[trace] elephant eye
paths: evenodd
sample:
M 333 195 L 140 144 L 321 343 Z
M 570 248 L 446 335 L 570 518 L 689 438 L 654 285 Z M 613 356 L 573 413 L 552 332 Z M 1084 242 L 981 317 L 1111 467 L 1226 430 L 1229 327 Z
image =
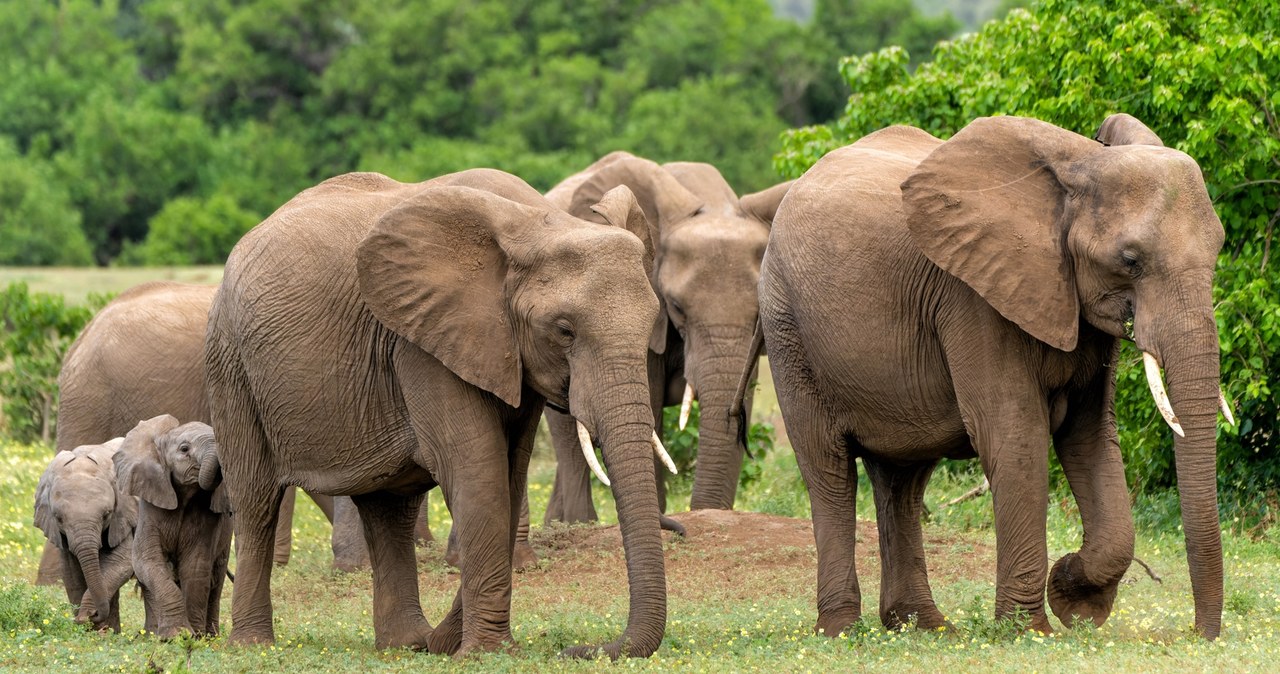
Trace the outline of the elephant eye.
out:
M 189 452 L 190 448 L 190 444 L 184 443 L 179 447 L 179 452 L 185 453 Z
M 1142 267 L 1139 261 L 1137 254 L 1132 251 L 1126 250 L 1121 252 L 1121 261 L 1124 266 L 1132 276 L 1137 276 L 1142 272 Z
M 572 326 L 566 319 L 559 319 L 554 324 L 554 329 L 559 337 L 563 340 L 568 341 L 572 341 L 575 336 Z

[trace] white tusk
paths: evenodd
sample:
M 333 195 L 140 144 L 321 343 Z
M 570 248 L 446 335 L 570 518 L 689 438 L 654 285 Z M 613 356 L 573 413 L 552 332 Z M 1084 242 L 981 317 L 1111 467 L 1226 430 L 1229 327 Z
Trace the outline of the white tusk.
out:
M 1154 356 L 1144 350 L 1143 357 L 1146 376 L 1148 385 L 1157 407 L 1164 419 L 1179 437 L 1185 437 L 1185 434 L 1171 406 L 1160 372 L 1160 367 Z
M 604 486 L 610 486 L 610 481 L 598 461 L 591 440 L 589 432 L 581 421 L 576 421 L 579 441 L 584 455 L 592 471 Z
M 672 474 L 679 474 L 673 460 L 666 450 L 655 430 L 652 435 L 652 442 L 657 455 L 663 462 Z
M 1231 406 L 1220 389 L 1219 396 L 1219 404 L 1228 424 L 1234 426 L 1236 422 L 1232 412 Z
M 678 428 L 682 431 L 685 429 L 690 415 L 694 392 L 691 385 L 687 383 L 684 391 L 680 410 Z

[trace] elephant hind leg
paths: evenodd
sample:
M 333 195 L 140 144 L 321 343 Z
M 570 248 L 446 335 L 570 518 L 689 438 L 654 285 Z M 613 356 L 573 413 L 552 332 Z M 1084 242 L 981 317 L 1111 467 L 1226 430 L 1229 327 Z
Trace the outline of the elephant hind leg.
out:
M 46 540 L 43 550 L 35 583 L 37 585 L 55 585 L 62 581 L 62 573 L 61 554 L 51 541 Z
M 422 495 L 406 497 L 383 492 L 352 496 L 363 525 L 373 573 L 375 645 L 378 649 L 408 647 L 421 650 L 428 648 L 432 629 L 423 614 L 420 601 L 413 535 L 414 522 L 422 500 Z
M 275 537 L 275 544 L 273 556 L 274 562 L 278 567 L 287 565 L 291 554 L 292 538 L 292 527 L 297 487 L 289 486 L 285 490 L 278 513 Z
M 919 629 L 935 629 L 947 624 L 934 602 L 929 584 L 923 546 L 921 519 L 924 492 L 930 476 L 936 465 L 934 461 L 904 465 L 889 464 L 864 455 L 863 463 L 872 484 L 877 514 L 882 574 L 880 593 L 880 619 L 887 629 L 897 629 L 914 618 Z

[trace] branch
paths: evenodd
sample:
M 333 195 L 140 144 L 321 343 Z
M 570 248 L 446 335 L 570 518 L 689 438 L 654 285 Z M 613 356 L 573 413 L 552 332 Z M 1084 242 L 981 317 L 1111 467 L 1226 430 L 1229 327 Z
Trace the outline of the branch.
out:
M 990 484 L 988 478 L 984 476 L 982 483 L 964 494 L 943 504 L 940 508 L 947 508 L 978 497 L 986 493 L 990 488 Z
M 1143 567 L 1150 578 L 1159 584 L 1163 584 L 1162 580 L 1152 569 L 1149 565 L 1139 558 L 1135 556 L 1133 560 Z

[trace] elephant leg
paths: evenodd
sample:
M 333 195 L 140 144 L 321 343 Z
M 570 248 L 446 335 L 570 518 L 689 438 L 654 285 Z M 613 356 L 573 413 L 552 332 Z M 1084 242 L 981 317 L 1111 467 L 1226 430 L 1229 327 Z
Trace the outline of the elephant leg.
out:
M 896 465 L 863 455 L 862 460 L 871 482 L 876 506 L 882 575 L 880 589 L 880 618 L 886 629 L 898 629 L 914 616 L 917 628 L 932 630 L 944 625 L 946 621 L 934 602 L 928 580 L 921 524 L 924 490 L 937 462 Z
M 313 493 L 303 490 L 320 509 L 331 525 L 334 521 L 334 497 L 324 494 Z
M 1066 417 L 1054 436 L 1054 447 L 1077 502 L 1084 531 L 1083 543 L 1079 552 L 1066 554 L 1054 564 L 1049 574 L 1048 599 L 1053 613 L 1069 628 L 1079 617 L 1101 626 L 1109 617 L 1120 582 L 1132 561 L 1135 535 L 1122 459 L 1117 439 L 1113 407 L 1114 385 L 1107 369 L 1082 391 L 1070 398 Z
M 529 514 L 528 495 L 527 488 L 522 491 L 519 514 L 515 530 L 516 534 L 513 555 L 513 570 L 518 572 L 536 567 L 539 559 L 529 543 L 529 533 L 530 527 Z
M 62 571 L 64 588 L 67 594 L 69 602 L 74 605 L 82 605 L 88 586 L 78 561 L 73 553 L 65 549 L 56 549 L 61 560 L 60 565 Z
M 461 586 L 456 593 L 451 609 L 445 617 L 436 627 L 429 640 L 428 651 L 433 654 L 455 655 L 461 647 L 462 641 L 463 608 L 462 599 L 462 591 Z
M 570 416 L 546 408 L 544 412 L 557 460 L 557 468 L 551 499 L 545 520 L 548 524 L 555 521 L 573 523 L 598 521 L 598 517 L 593 501 L 590 481 L 591 475 L 579 443 L 576 428 L 576 421 Z
M 46 540 L 42 553 L 35 583 L 37 585 L 54 585 L 62 580 L 62 557 L 57 548 L 51 541 Z
M 362 522 L 351 497 L 339 496 L 333 499 L 334 513 L 331 543 L 333 554 L 333 568 L 346 573 L 370 567 L 370 557 Z
M 104 583 L 108 589 L 112 591 L 112 597 L 110 606 L 111 616 L 106 624 L 99 626 L 101 628 L 108 628 L 118 633 L 121 631 L 120 618 L 118 610 L 120 589 L 134 576 L 133 561 L 133 548 L 132 541 L 128 541 L 109 551 L 101 560 L 101 569 Z
M 223 587 L 227 579 L 231 538 L 231 522 L 229 517 L 224 517 L 222 521 L 217 528 L 213 545 L 213 560 L 205 621 L 205 630 L 207 635 L 211 637 L 217 636 L 220 631 L 220 610 Z
M 835 637 L 861 618 L 861 598 L 855 563 L 857 467 L 842 438 L 831 429 L 821 414 L 819 402 L 802 387 L 779 385 L 778 390 L 779 402 L 800 470 L 808 488 L 818 559 L 817 621 L 815 632 Z
M 423 501 L 415 521 L 414 535 L 416 545 L 421 546 L 425 546 L 434 542 L 434 538 L 429 526 L 428 513 L 428 493 L 423 495 Z
M 292 541 L 292 527 L 297 488 L 293 486 L 288 486 L 283 495 L 277 521 L 275 536 L 275 544 L 273 558 L 276 566 L 286 566 L 290 557 Z
M 358 509 L 370 555 L 373 575 L 374 625 L 376 647 L 380 649 L 406 647 L 426 649 L 432 629 L 423 614 L 420 600 L 413 535 L 414 522 L 422 501 L 422 495 L 404 497 L 382 491 L 351 497 Z
M 462 569 L 463 560 L 458 540 L 457 531 L 456 519 L 453 527 L 451 527 L 450 532 L 447 538 L 446 550 L 444 561 L 449 565 L 460 570 Z

